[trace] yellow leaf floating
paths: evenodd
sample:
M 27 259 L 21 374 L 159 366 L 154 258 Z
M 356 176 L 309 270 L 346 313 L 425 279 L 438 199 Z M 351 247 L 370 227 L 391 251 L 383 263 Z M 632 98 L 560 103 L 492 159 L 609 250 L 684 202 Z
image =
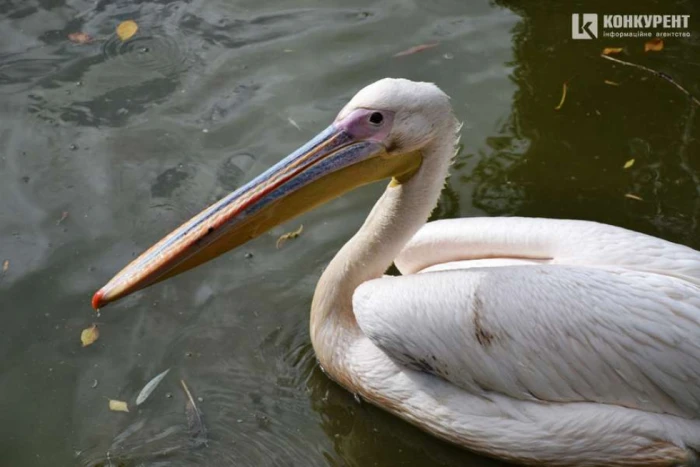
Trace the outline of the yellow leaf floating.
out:
M 82 347 L 88 346 L 94 343 L 99 337 L 99 330 L 96 324 L 94 324 L 88 328 L 84 329 L 81 333 L 81 337 Z
M 276 248 L 278 249 L 282 247 L 287 240 L 294 239 L 296 238 L 302 233 L 303 229 L 303 225 L 300 225 L 300 226 L 297 230 L 292 232 L 286 233 L 279 237 L 276 243 Z
M 609 80 L 604 80 L 604 83 L 613 86 L 619 86 L 620 84 L 616 82 Z
M 116 29 L 116 34 L 122 41 L 126 41 L 135 35 L 138 30 L 138 26 L 136 22 L 132 20 L 126 20 L 119 24 Z
M 638 201 L 644 201 L 643 198 L 640 197 L 631 193 L 624 194 L 625 198 L 632 199 Z
M 623 50 L 623 48 L 611 47 L 606 47 L 605 49 L 604 47 L 602 54 L 605 55 L 618 54 L 622 52 Z
M 634 165 L 635 161 L 635 159 L 630 159 L 625 163 L 623 168 L 625 169 L 629 169 L 630 168 Z
M 112 411 L 129 412 L 128 406 L 126 402 L 117 400 L 111 400 L 110 398 L 109 403 L 109 409 Z
M 9 260 L 5 260 L 3 263 L 2 270 L 3 274 L 5 271 L 6 273 L 9 268 L 10 262 Z
M 555 108 L 555 110 L 560 110 L 562 107 L 565 101 L 567 93 L 567 84 L 565 81 L 563 84 L 562 94 L 561 99 L 559 103 Z
M 664 47 L 664 42 L 662 39 L 658 38 L 654 38 L 645 43 L 644 50 L 645 52 L 654 51 L 662 51 Z

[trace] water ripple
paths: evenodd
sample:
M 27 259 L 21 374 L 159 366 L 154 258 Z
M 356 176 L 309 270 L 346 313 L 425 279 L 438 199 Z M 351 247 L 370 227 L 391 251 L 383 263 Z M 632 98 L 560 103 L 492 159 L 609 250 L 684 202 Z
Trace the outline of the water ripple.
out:
M 152 35 L 140 35 L 124 42 L 116 36 L 112 36 L 104 43 L 102 49 L 106 60 L 119 60 L 124 66 L 144 71 L 155 71 L 167 76 L 174 76 L 187 69 L 189 62 L 188 51 L 182 47 L 185 42 L 176 37 L 166 34 L 162 31 L 151 30 Z

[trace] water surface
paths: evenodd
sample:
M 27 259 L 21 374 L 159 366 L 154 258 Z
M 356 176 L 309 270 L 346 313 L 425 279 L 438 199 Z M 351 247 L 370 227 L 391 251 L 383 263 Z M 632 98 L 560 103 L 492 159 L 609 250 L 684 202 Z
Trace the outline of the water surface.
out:
M 700 95 L 700 10 L 697 3 L 641 1 L 579 1 L 553 6 L 551 2 L 499 1 L 217 1 L 5 0 L 0 6 L 0 261 L 9 261 L 0 278 L 0 462 L 7 466 L 81 465 L 412 466 L 502 465 L 436 440 L 374 407 L 361 403 L 326 378 L 316 365 L 307 330 L 311 294 L 323 268 L 361 223 L 383 186 L 377 185 L 350 194 L 282 226 L 210 264 L 110 306 L 97 318 L 89 305 L 91 294 L 134 256 L 202 208 L 255 176 L 327 125 L 343 105 L 360 87 L 385 76 L 434 81 L 451 96 L 456 115 L 464 122 L 461 150 L 434 217 L 522 215 L 588 219 L 617 224 L 700 249 L 700 158 L 698 112 L 674 86 L 638 70 L 614 65 L 598 56 L 604 46 L 627 47 L 624 58 L 669 74 L 695 95 Z M 644 54 L 640 39 L 579 41 L 570 40 L 570 13 L 582 11 L 691 14 L 693 38 L 668 40 L 664 52 Z M 189 443 L 180 378 L 185 380 L 199 402 L 209 433 L 208 446 L 196 448 Z M 145 404 L 127 414 L 108 411 L 107 398 L 133 402 L 142 385 L 168 367 L 173 369 Z M 113 35 L 117 23 L 134 18 L 141 30 L 124 44 Z M 97 321 L 102 337 L 91 347 L 80 348 L 80 330 Z M 304 234 L 277 250 L 274 243 L 278 236 L 303 224 Z M 75 45 L 66 36 L 79 30 L 94 36 L 93 44 Z M 402 50 L 431 42 L 439 45 L 410 56 L 392 57 Z M 561 110 L 555 111 L 565 81 L 570 90 Z

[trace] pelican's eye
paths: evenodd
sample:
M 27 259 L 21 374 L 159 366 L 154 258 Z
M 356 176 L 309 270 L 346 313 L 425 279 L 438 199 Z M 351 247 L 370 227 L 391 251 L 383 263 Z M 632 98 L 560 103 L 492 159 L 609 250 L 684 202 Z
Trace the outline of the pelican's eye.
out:
M 382 113 L 378 112 L 373 112 L 369 117 L 369 122 L 374 125 L 378 126 L 381 125 L 384 120 Z
M 383 142 L 388 136 L 392 128 L 395 114 L 393 111 L 384 109 L 380 110 L 361 108 L 357 108 L 352 111 L 341 119 L 337 119 L 334 123 L 338 128 L 347 132 L 356 141 L 364 140 L 368 141 Z

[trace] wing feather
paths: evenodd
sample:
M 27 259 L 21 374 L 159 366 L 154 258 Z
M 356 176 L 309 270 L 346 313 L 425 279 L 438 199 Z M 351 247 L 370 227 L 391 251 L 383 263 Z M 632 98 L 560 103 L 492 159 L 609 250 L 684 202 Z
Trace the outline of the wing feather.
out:
M 471 392 L 503 394 L 517 399 L 566 402 L 583 401 L 606 403 L 692 418 L 700 415 L 700 288 L 686 281 L 665 275 L 615 268 L 538 264 L 534 265 L 451 270 L 396 277 L 385 277 L 364 283 L 355 292 L 352 303 L 361 330 L 379 347 L 403 365 L 433 374 Z
M 615 266 L 677 277 L 700 286 L 700 253 L 690 248 L 647 235 L 617 227 L 588 221 L 533 218 L 503 217 L 499 218 L 467 218 L 443 220 L 428 223 L 414 236 L 395 260 L 396 265 L 403 274 L 414 273 L 429 267 L 451 262 L 489 258 L 506 258 L 550 263 L 608 267 Z

